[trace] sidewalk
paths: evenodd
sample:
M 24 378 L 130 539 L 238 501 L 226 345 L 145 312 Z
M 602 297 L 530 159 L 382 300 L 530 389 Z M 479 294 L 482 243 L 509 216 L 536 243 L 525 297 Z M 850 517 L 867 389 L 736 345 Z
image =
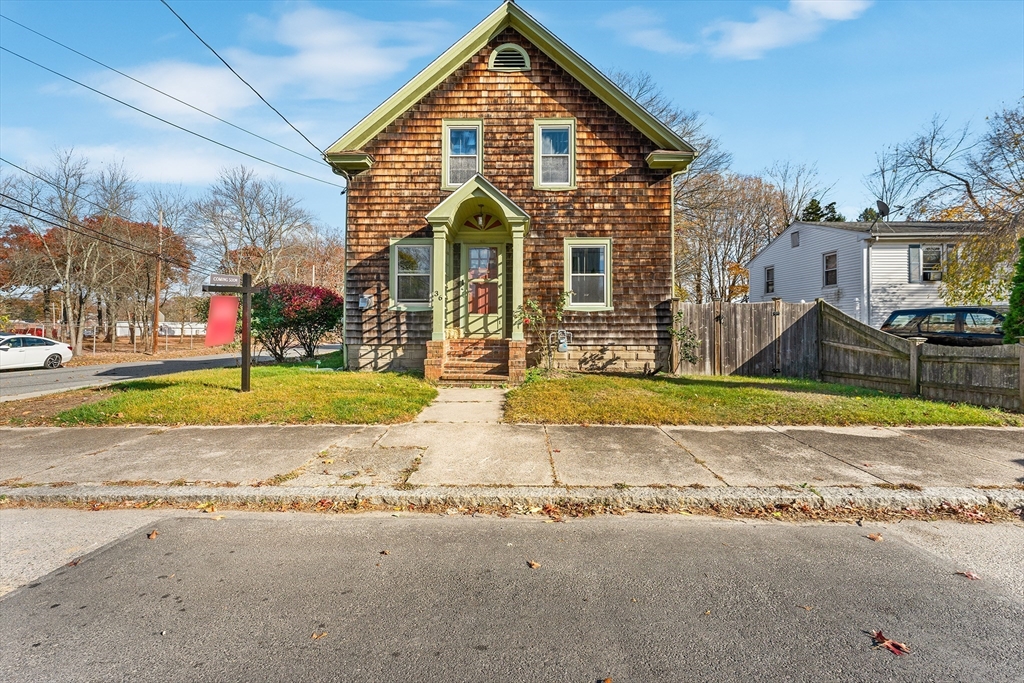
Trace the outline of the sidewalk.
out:
M 500 423 L 502 392 L 488 389 L 446 389 L 414 422 L 388 426 L 297 426 L 48 428 L 0 429 L 0 493 L 14 499 L 47 501 L 138 498 L 173 500 L 313 499 L 395 501 L 472 500 L 482 504 L 506 504 L 509 500 L 549 501 L 683 501 L 748 505 L 771 500 L 802 501 L 813 506 L 848 504 L 886 506 L 933 500 L 983 505 L 995 502 L 1011 507 L 1024 506 L 1024 428 L 639 427 L 510 425 Z

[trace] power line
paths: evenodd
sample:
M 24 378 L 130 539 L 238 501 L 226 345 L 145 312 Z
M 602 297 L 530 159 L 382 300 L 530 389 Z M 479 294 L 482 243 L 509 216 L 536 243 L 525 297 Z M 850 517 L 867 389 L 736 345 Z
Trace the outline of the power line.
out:
M 60 220 L 82 228 L 84 230 L 77 230 L 69 225 L 51 220 L 23 210 L 9 204 L 0 203 L 0 206 L 13 211 L 33 220 L 37 220 L 45 224 L 72 232 L 87 238 L 92 239 L 148 257 L 158 259 L 191 272 L 190 268 L 177 260 L 173 260 L 168 257 L 161 257 L 156 254 L 134 246 L 96 230 L 83 225 L 75 221 L 67 220 L 49 212 L 43 211 L 9 195 L 0 192 L 0 196 L 33 209 L 37 212 L 41 211 Z
M 322 155 L 326 154 L 316 145 L 304 134 L 287 119 L 283 114 L 272 105 L 247 81 L 209 44 L 168 4 L 167 0 L 160 0 L 198 40 L 212 52 L 234 75 L 247 86 L 272 110 L 308 143 Z
M 207 116 L 256 138 L 296 155 L 319 164 L 323 163 L 321 159 L 311 157 L 253 132 L 204 110 L 102 62 L 42 33 L 4 15 L 0 13 L 0 17 L 40 37 L 136 83 Z
M 199 138 L 252 159 L 290 173 L 321 183 L 342 189 L 342 186 L 290 168 L 280 165 L 218 141 L 162 118 L 101 91 L 45 66 L 5 47 L 0 46 L 0 50 L 8 53 L 55 75 L 138 112 Z

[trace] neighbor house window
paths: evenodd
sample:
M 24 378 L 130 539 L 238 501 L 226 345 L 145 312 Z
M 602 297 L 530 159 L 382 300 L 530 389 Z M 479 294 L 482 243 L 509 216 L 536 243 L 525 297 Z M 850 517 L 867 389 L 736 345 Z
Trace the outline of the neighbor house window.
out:
M 766 267 L 765 270 L 765 293 L 768 294 L 774 293 L 775 289 L 774 267 Z
M 392 241 L 390 257 L 391 306 L 411 310 L 426 310 L 430 308 L 431 296 L 431 277 L 432 239 L 405 239 Z
M 823 255 L 823 286 L 828 287 L 837 285 L 837 255 L 834 251 Z
M 444 189 L 456 189 L 482 170 L 483 124 L 478 120 L 445 120 L 443 124 L 442 184 Z
M 536 119 L 535 124 L 535 143 L 534 184 L 537 189 L 573 189 L 575 185 L 575 119 Z
M 951 244 L 928 244 L 924 245 L 909 245 L 909 282 L 929 282 L 942 281 L 948 258 L 955 246 Z
M 570 292 L 566 307 L 570 309 L 585 310 L 608 310 L 612 307 L 611 292 L 611 239 L 597 239 L 571 238 L 565 240 L 564 254 L 565 260 L 565 291 Z
M 794 248 L 799 247 L 800 243 L 800 235 L 799 231 L 792 231 L 791 234 L 791 247 Z

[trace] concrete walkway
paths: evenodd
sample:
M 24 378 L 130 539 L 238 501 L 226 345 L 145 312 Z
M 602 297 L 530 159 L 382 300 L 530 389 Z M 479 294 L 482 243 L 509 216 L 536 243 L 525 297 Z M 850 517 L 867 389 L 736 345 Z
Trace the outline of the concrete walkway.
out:
M 612 487 L 616 486 L 735 487 L 902 486 L 906 487 L 1021 487 L 1024 482 L 1024 430 L 1018 428 L 738 427 L 663 427 L 511 425 L 492 421 L 501 409 L 496 390 L 451 390 L 421 414 L 419 421 L 389 426 L 313 426 L 22 428 L 0 429 L 0 483 L 5 490 L 28 485 L 198 484 L 303 487 L 399 486 Z

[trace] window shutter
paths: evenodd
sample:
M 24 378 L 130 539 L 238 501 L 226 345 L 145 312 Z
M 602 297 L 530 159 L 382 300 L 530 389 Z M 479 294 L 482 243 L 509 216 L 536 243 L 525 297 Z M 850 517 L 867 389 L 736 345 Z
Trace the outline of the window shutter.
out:
M 920 245 L 909 245 L 909 282 L 913 283 L 922 281 L 921 257 L 921 250 Z

